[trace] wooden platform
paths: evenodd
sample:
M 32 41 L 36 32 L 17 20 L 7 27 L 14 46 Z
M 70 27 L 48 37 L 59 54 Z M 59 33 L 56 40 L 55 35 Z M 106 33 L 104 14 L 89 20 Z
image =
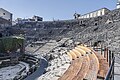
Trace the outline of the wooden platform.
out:
M 78 46 L 76 47 L 74 48 L 76 49 L 71 50 L 68 55 L 69 55 L 72 61 L 72 62 L 68 69 L 58 80 L 85 80 L 83 79 L 88 80 L 97 80 L 97 78 L 101 78 L 104 79 L 105 75 L 106 75 L 109 68 L 107 60 L 101 55 L 93 50 L 93 49 L 83 46 Z
M 106 58 L 105 58 L 100 54 L 96 52 L 93 50 L 92 50 L 95 54 L 97 57 L 99 61 L 99 65 L 98 78 L 103 78 L 104 79 L 108 71 L 109 67 L 109 65 Z
M 63 75 L 63 76 L 58 79 L 59 80 L 72 80 L 73 79 L 75 75 L 77 75 L 79 71 L 81 68 L 83 60 L 83 58 L 79 58 L 77 59 L 72 61 L 72 62 L 68 69 Z

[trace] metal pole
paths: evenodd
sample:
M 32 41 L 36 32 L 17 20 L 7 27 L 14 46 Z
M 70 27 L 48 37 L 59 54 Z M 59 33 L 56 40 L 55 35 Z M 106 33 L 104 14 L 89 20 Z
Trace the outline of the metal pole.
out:
M 106 58 L 106 47 L 104 47 L 104 58 Z
M 115 59 L 113 51 L 112 54 L 112 59 L 114 59 L 113 62 L 113 73 L 112 71 L 113 80 L 114 80 L 114 67 Z
M 106 53 L 107 63 L 108 61 L 108 48 L 106 48 Z
M 102 50 L 103 50 L 102 46 L 102 42 L 101 45 L 101 56 L 102 54 Z
M 109 49 L 109 68 L 111 64 L 111 51 Z

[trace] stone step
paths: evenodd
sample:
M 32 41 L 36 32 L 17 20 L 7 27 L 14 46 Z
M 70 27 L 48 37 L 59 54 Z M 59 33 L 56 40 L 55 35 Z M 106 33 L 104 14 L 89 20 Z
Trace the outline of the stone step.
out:
M 99 68 L 99 63 L 97 58 L 95 54 L 93 53 L 91 54 L 89 54 L 90 61 L 90 65 L 89 70 L 87 73 L 87 74 L 84 79 L 91 80 L 96 80 L 97 79 L 97 75 Z
M 83 58 L 78 58 L 80 59 L 73 60 L 71 64 L 67 70 L 63 75 L 63 76 L 58 79 L 59 80 L 72 80 L 73 79 L 76 74 L 77 76 L 78 71 L 81 69 Z
M 84 79 L 86 75 L 89 70 L 90 62 L 90 60 L 88 55 L 85 55 L 84 57 L 83 55 L 83 59 L 81 68 L 78 73 L 78 74 L 74 76 L 73 80 L 83 80 Z

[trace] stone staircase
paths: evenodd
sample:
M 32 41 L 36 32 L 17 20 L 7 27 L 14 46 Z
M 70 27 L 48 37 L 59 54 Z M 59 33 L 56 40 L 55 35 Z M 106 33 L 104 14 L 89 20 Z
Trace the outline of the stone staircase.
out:
M 71 50 L 68 52 L 67 53 L 69 56 L 71 60 L 71 63 L 69 67 L 66 71 L 58 80 L 103 80 L 105 77 L 109 68 L 109 66 L 107 60 L 108 59 L 106 59 L 100 54 L 96 52 L 92 49 L 88 47 L 82 46 L 79 46 L 75 47 L 75 49 Z

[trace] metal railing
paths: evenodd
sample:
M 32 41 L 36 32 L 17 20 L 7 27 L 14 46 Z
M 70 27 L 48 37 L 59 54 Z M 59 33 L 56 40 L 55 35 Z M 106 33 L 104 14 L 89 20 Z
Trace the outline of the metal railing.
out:
M 114 80 L 114 66 L 115 60 L 114 53 L 106 47 L 93 47 L 94 50 L 98 52 L 102 55 L 104 56 L 105 59 L 106 57 L 108 64 L 109 62 L 109 69 L 104 80 Z
M 109 70 L 105 78 L 105 80 L 114 80 L 114 67 L 115 57 L 113 57 L 112 62 L 110 66 Z

